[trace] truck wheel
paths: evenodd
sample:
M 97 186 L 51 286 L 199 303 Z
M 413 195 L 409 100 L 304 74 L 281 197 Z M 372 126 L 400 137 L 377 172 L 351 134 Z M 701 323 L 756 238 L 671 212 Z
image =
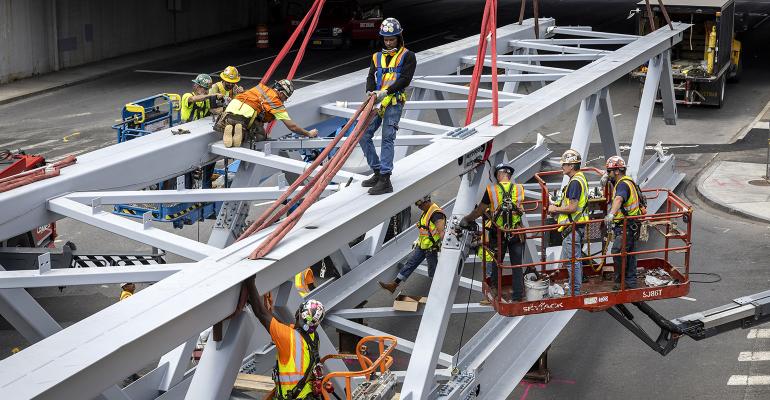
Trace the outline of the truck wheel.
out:
M 720 79 L 718 96 L 719 98 L 717 108 L 722 108 L 724 104 L 725 92 L 726 82 L 727 78 L 724 74 Z

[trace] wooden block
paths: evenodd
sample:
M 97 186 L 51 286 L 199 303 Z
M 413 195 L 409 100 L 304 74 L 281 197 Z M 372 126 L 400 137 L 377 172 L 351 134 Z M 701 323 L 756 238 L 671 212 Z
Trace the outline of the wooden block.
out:
M 274 389 L 275 385 L 271 377 L 266 376 L 242 373 L 239 373 L 236 379 L 234 386 L 235 389 L 268 393 Z

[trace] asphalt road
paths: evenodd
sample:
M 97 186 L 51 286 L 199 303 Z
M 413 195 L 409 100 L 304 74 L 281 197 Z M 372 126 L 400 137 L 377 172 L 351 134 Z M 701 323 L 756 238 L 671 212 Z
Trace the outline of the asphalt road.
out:
M 770 350 L 770 339 L 748 339 L 746 331 L 729 333 L 702 343 L 683 339 L 675 352 L 662 359 L 605 314 L 580 312 L 551 346 L 549 363 L 554 379 L 547 386 L 522 382 L 510 399 L 648 399 L 652 398 L 753 399 L 770 398 L 770 385 L 727 386 L 731 375 L 770 375 L 770 361 L 738 361 L 740 352 Z M 722 281 L 715 284 L 693 284 L 689 296 L 696 301 L 670 300 L 655 303 L 666 316 L 674 317 L 720 305 L 733 298 L 770 288 L 770 275 L 767 271 L 769 227 L 726 214 L 700 201 L 691 184 L 712 158 L 761 161 L 764 153 L 759 149 L 729 145 L 770 99 L 770 61 L 764 52 L 768 37 L 767 26 L 743 37 L 747 56 L 743 82 L 728 86 L 726 106 L 722 109 L 679 108 L 680 126 L 668 128 L 656 117 L 648 143 L 660 140 L 680 154 L 678 165 L 689 175 L 677 191 L 695 206 L 693 269 L 697 271 L 720 273 Z M 253 49 L 251 39 L 185 58 L 160 61 L 140 68 L 151 72 L 129 71 L 0 106 L 0 148 L 21 148 L 54 159 L 72 153 L 79 154 L 115 143 L 112 126 L 124 103 L 160 92 L 184 92 L 194 74 L 218 71 L 227 64 L 238 65 L 244 77 L 259 77 L 270 63 L 275 50 L 261 51 Z M 406 40 L 411 50 L 420 51 L 478 32 L 483 1 L 433 0 L 414 2 L 401 0 L 388 2 L 386 12 L 399 18 L 406 29 Z M 635 1 L 563 1 L 542 1 L 542 15 L 557 17 L 561 24 L 594 25 L 598 30 L 631 31 L 633 23 L 625 18 Z M 45 308 L 65 327 L 116 301 L 118 292 L 114 284 L 96 287 L 32 290 Z M 297 76 L 302 80 L 322 80 L 366 67 L 370 51 L 365 45 L 346 50 L 308 52 Z M 121 251 L 147 248 L 76 222 L 63 221 L 58 225 L 63 239 L 78 243 L 79 248 L 97 251 Z M 613 84 L 612 95 L 621 142 L 631 138 L 638 102 L 638 83 L 624 79 Z M 547 134 L 555 149 L 565 147 L 571 137 L 576 112 L 572 110 L 532 133 L 525 141 L 533 141 L 536 132 Z M 414 340 L 419 322 L 412 318 L 369 321 L 371 326 Z M 457 316 L 451 318 L 449 331 L 459 332 L 465 324 L 464 343 L 488 316 L 481 315 Z M 4 323 L 0 327 L 0 359 L 8 355 L 12 347 L 26 347 L 24 340 Z M 428 279 L 416 275 L 405 284 L 406 292 L 426 294 L 429 286 Z M 210 230 L 210 223 L 174 231 L 185 236 L 204 240 Z M 512 22 L 518 13 L 518 5 L 501 5 L 500 24 Z M 444 352 L 455 353 L 461 337 L 453 335 L 444 342 Z M 390 297 L 381 292 L 370 299 L 370 306 L 390 304 Z M 743 2 L 755 12 L 767 10 L 769 2 Z M 455 192 L 448 186 L 436 194 L 439 200 Z M 457 302 L 467 300 L 468 292 L 460 289 Z M 401 356 L 396 364 L 405 368 L 406 359 Z M 471 294 L 471 300 L 478 301 L 479 295 Z

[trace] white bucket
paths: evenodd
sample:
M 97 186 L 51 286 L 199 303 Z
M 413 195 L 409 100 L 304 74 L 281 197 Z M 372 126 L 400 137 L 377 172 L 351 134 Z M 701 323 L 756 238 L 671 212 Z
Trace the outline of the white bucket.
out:
M 533 301 L 542 300 L 545 296 L 548 291 L 548 282 L 544 280 L 537 280 L 535 281 L 525 280 L 525 296 L 527 301 Z

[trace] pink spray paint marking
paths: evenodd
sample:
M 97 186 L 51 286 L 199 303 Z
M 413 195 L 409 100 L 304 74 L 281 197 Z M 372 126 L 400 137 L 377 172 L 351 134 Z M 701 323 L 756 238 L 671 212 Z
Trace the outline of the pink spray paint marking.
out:
M 526 400 L 529 394 L 531 388 L 534 387 L 540 389 L 544 389 L 550 384 L 555 384 L 553 383 L 572 385 L 576 384 L 576 381 L 567 379 L 551 379 L 551 381 L 547 384 L 532 382 L 527 381 L 523 380 L 519 383 L 525 386 L 524 392 L 519 400 Z

